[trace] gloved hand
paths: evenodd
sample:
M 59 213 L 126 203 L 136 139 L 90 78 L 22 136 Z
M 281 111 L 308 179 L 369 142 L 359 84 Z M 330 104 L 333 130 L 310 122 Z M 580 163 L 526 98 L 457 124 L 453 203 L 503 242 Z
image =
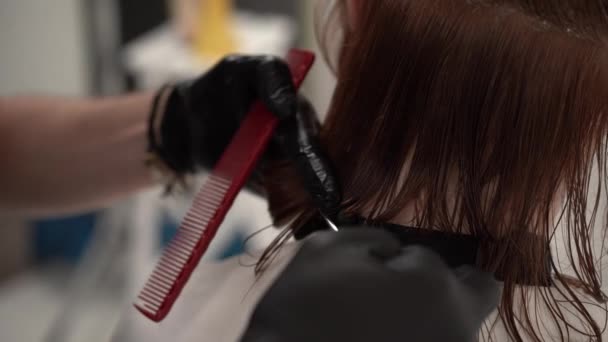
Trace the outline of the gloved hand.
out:
M 297 105 L 297 97 L 288 66 L 280 59 L 269 56 L 231 56 L 225 58 L 208 72 L 200 77 L 191 81 L 181 83 L 170 89 L 162 115 L 159 131 L 151 136 L 155 143 L 152 149 L 156 152 L 171 170 L 180 175 L 195 172 L 202 168 L 211 169 L 218 160 L 238 129 L 241 121 L 247 113 L 255 100 L 260 99 L 271 112 L 281 119 L 295 116 Z
M 217 162 L 235 134 L 254 101 L 259 99 L 281 120 L 267 153 L 273 159 L 292 160 L 319 209 L 328 216 L 335 216 L 340 202 L 340 192 L 331 167 L 317 141 L 320 127 L 316 113 L 310 104 L 296 93 L 289 68 L 285 62 L 275 57 L 267 56 L 231 56 L 224 59 L 207 73 L 196 79 L 182 83 L 170 88 L 157 133 L 155 125 L 151 125 L 149 134 L 151 149 L 177 175 L 192 173 L 202 169 L 211 169 Z M 164 95 L 162 90 L 157 99 Z
M 473 340 L 486 316 L 494 309 L 498 299 L 498 284 L 492 277 L 471 268 L 449 269 L 439 256 L 424 248 L 415 246 L 402 249 L 398 241 L 385 231 L 366 229 L 351 229 L 337 233 L 323 232 L 311 236 L 263 298 L 255 310 L 242 342 L 309 342 L 343 342 L 397 341 L 435 342 L 442 341 L 468 342 Z
M 296 115 L 282 121 L 277 130 L 274 141 L 280 149 L 280 155 L 292 162 L 316 207 L 328 218 L 335 219 L 340 209 L 341 199 L 341 191 L 331 163 L 321 147 L 318 138 L 321 129 L 316 112 L 311 104 L 304 97 L 299 97 Z

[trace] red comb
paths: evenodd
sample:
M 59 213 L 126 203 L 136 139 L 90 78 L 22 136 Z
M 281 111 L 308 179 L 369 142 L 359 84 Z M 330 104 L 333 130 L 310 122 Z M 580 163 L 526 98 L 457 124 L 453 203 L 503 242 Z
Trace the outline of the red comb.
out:
M 192 206 L 186 215 L 175 237 L 165 250 L 156 268 L 138 297 L 135 306 L 141 313 L 153 321 L 160 322 L 167 316 L 194 270 L 205 253 L 232 204 L 252 172 L 263 153 L 278 123 L 278 119 L 258 101 L 243 121 L 239 130 L 197 195 Z M 287 61 L 290 68 L 295 86 L 299 88 L 313 64 L 315 57 L 311 52 L 293 49 L 289 52 Z

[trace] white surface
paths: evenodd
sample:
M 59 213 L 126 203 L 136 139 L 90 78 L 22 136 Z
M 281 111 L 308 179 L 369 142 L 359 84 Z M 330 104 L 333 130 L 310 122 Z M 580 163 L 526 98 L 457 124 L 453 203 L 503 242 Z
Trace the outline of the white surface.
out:
M 172 81 L 192 77 L 200 73 L 216 62 L 212 60 L 204 61 L 194 55 L 187 44 L 183 41 L 167 25 L 157 29 L 128 46 L 125 55 L 125 64 L 128 70 L 134 73 L 141 88 L 155 88 Z M 245 13 L 238 13 L 234 18 L 234 28 L 238 49 L 235 53 L 252 54 L 269 54 L 281 56 L 285 54 L 294 36 L 295 29 L 291 20 L 285 17 L 269 15 L 256 15 Z
M 85 95 L 88 91 L 88 64 L 85 49 L 85 35 L 83 21 L 81 0 L 0 0 L 0 76 L 0 96 L 20 92 L 71 95 Z
M 53 266 L 29 272 L 13 279 L 0 287 L 0 341 L 13 342 L 33 342 L 42 341 L 60 309 L 63 302 L 71 295 L 66 292 L 67 279 L 70 274 L 67 268 L 59 266 Z M 64 342 L 103 342 L 108 341 L 118 319 L 121 306 L 118 297 L 110 291 L 103 292 L 97 291 L 91 294 L 81 306 L 90 308 L 90 310 L 83 310 L 81 315 L 71 325 L 72 330 L 70 338 Z
M 318 113 L 320 118 L 324 119 L 331 104 L 336 84 L 336 79 L 325 60 L 322 52 L 317 42 L 315 32 L 316 21 L 314 18 L 314 12 L 316 1 L 302 1 L 300 4 L 301 12 L 304 16 L 304 26 L 302 30 L 303 44 L 302 48 L 313 50 L 317 55 L 317 59 L 307 79 L 302 88 L 302 92 L 310 99 Z

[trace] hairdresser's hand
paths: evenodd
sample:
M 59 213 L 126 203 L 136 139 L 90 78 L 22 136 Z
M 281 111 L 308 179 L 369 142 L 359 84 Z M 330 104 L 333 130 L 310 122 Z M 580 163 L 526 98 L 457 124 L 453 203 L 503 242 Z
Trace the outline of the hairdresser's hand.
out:
M 280 120 L 278 128 L 264 159 L 289 160 L 294 162 L 317 206 L 329 217 L 334 215 L 340 202 L 340 192 L 327 159 L 317 142 L 320 126 L 317 115 L 310 103 L 297 95 L 289 68 L 285 62 L 277 58 L 268 56 L 232 56 L 224 59 L 207 73 L 192 81 L 181 83 L 167 91 L 168 97 L 160 123 L 159 135 L 152 129 L 151 138 L 154 152 L 178 175 L 192 173 L 202 168 L 211 169 L 219 159 L 238 129 L 242 120 L 255 100 L 260 99 Z M 260 181 L 260 174 L 257 169 L 254 173 L 254 183 Z
M 318 233 L 305 242 L 300 251 L 258 305 L 251 319 L 249 327 L 241 341 L 292 342 L 300 341 L 333 342 L 405 341 L 428 342 L 447 341 L 468 342 L 473 340 L 486 316 L 494 309 L 498 299 L 498 286 L 492 277 L 469 268 L 450 270 L 439 256 L 428 250 L 420 247 L 409 247 L 401 249 L 399 242 L 386 232 L 365 229 Z
M 207 73 L 196 79 L 179 84 L 168 91 L 168 97 L 160 123 L 160 131 L 157 139 L 162 151 L 158 152 L 169 167 L 179 174 L 192 173 L 201 168 L 209 169 L 214 166 L 238 129 L 241 121 L 247 113 L 255 100 L 260 99 L 271 112 L 281 119 L 286 119 L 295 115 L 297 107 L 297 96 L 287 64 L 280 59 L 269 56 L 231 56 L 224 59 Z
M 274 141 L 275 146 L 279 148 L 274 154 L 280 158 L 290 160 L 293 164 L 315 205 L 324 215 L 333 219 L 338 213 L 341 200 L 341 191 L 332 166 L 320 145 L 319 138 L 321 128 L 317 113 L 311 103 L 302 97 L 298 97 L 296 115 L 282 121 L 277 130 Z

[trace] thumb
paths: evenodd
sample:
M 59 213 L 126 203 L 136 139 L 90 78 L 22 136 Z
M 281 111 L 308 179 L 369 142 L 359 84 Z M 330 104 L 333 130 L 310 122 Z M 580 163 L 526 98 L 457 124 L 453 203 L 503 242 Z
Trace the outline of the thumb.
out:
M 288 66 L 285 62 L 278 58 L 268 56 L 261 59 L 257 67 L 256 74 L 255 86 L 257 93 L 261 100 L 273 114 L 282 119 L 294 116 L 297 108 L 297 92 L 292 80 L 292 76 Z

